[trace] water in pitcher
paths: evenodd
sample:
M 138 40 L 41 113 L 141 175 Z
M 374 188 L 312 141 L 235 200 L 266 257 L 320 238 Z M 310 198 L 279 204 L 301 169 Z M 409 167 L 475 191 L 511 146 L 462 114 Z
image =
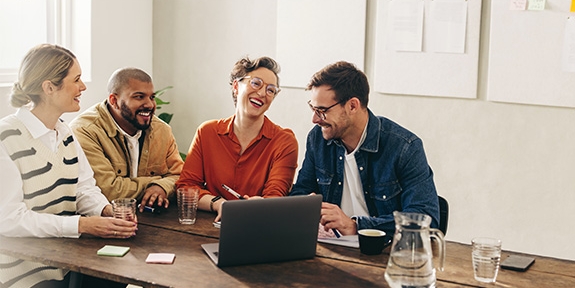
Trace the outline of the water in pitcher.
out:
M 424 214 L 393 211 L 393 214 L 396 225 L 396 229 L 385 274 L 385 278 L 390 287 L 395 288 L 433 288 L 436 284 L 436 271 L 432 259 L 431 239 L 437 240 L 440 258 L 439 269 L 443 269 L 443 264 L 445 257 L 445 243 L 442 232 L 437 229 L 429 227 L 431 222 L 431 217 Z
M 428 253 L 424 252 L 420 252 L 405 250 L 392 252 L 386 269 L 385 278 L 391 288 L 404 288 L 427 287 L 431 288 L 435 287 L 436 278 L 434 269 Z

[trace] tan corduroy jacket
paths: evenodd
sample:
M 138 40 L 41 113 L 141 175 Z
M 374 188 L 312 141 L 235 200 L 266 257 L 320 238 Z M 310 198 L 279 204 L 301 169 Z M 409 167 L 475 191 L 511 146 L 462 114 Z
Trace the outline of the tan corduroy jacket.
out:
M 183 162 L 179 154 L 178 148 L 170 126 L 154 115 L 150 128 L 144 131 L 144 141 L 139 161 L 138 172 L 138 177 L 130 178 L 131 165 L 129 159 L 130 159 L 123 133 L 119 130 L 107 108 L 107 99 L 89 108 L 70 123 L 72 129 L 83 149 L 94 172 L 96 183 L 101 189 L 103 193 L 110 201 L 117 198 L 141 198 L 145 189 L 151 185 L 157 185 L 163 188 L 169 196 L 174 192 L 175 182 L 178 178 L 183 166 Z

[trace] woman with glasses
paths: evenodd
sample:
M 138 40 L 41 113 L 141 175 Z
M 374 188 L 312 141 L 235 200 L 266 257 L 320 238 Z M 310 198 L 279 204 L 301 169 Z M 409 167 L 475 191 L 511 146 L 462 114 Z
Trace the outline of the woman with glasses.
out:
M 0 235 L 8 237 L 59 237 L 78 238 L 82 233 L 107 238 L 127 238 L 135 235 L 138 223 L 113 218 L 112 207 L 95 183 L 92 170 L 85 155 L 68 126 L 59 118 L 64 112 L 78 112 L 81 93 L 87 88 L 81 79 L 81 69 L 75 56 L 68 50 L 57 45 L 43 44 L 31 49 L 23 59 L 18 76 L 18 81 L 14 84 L 10 98 L 11 104 L 18 109 L 16 113 L 0 119 L 0 179 L 3 197 L 0 203 Z M 33 262 L 20 260 L 0 253 L 0 287 L 68 287 L 68 271 Z
M 298 143 L 292 130 L 277 126 L 264 115 L 280 91 L 278 75 L 281 67 L 270 57 L 263 57 L 253 60 L 246 57 L 237 61 L 231 72 L 230 82 L 235 109 L 235 114 L 227 118 L 207 121 L 200 125 L 191 144 L 183 169 L 176 184 L 177 188 L 188 187 L 195 187 L 200 189 L 199 209 L 218 213 L 215 220 L 219 222 L 222 202 L 229 200 L 246 199 L 286 196 L 292 185 L 297 163 Z

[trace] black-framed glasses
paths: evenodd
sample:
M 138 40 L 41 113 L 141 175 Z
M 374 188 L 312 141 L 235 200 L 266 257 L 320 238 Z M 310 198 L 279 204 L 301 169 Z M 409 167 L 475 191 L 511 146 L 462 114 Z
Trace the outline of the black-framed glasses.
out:
M 244 79 L 250 79 L 249 83 L 251 87 L 257 91 L 259 91 L 262 87 L 266 86 L 265 91 L 267 96 L 271 97 L 275 97 L 281 90 L 280 88 L 273 84 L 266 84 L 261 78 L 249 76 L 246 76 L 241 78 L 237 81 L 241 81 Z
M 309 106 L 312 111 L 322 120 L 326 120 L 326 115 L 325 113 L 330 109 L 334 107 L 339 104 L 346 102 L 344 100 L 340 101 L 328 107 L 322 108 L 324 107 L 315 107 L 311 104 L 311 100 L 309 100 L 308 103 Z

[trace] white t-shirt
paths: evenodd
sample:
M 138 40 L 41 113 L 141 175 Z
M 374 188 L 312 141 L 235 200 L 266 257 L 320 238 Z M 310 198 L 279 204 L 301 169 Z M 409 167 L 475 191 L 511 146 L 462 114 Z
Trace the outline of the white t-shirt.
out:
M 130 172 L 130 178 L 135 178 L 138 176 L 137 174 L 139 162 L 139 139 L 142 134 L 142 130 L 138 130 L 138 131 L 133 137 L 127 133 L 114 121 L 117 127 L 122 133 L 125 137 L 127 144 L 126 142 L 130 156 L 130 162 L 132 170 Z
M 343 188 L 341 206 L 342 211 L 349 216 L 369 216 L 369 215 L 363 191 L 361 180 L 359 173 L 359 169 L 364 169 L 364 167 L 358 167 L 355 157 L 355 154 L 359 149 L 365 140 L 367 128 L 367 122 L 362 134 L 362 135 L 358 144 L 353 151 L 345 155 Z

